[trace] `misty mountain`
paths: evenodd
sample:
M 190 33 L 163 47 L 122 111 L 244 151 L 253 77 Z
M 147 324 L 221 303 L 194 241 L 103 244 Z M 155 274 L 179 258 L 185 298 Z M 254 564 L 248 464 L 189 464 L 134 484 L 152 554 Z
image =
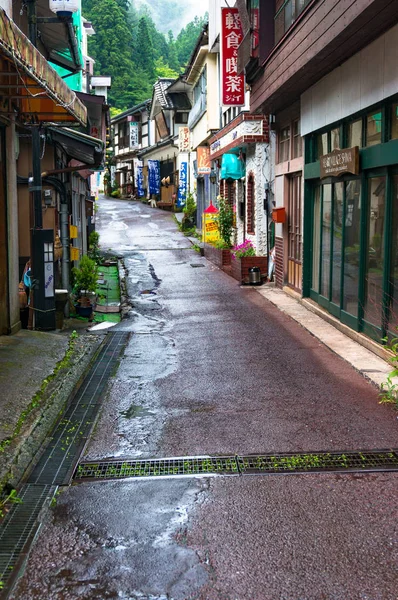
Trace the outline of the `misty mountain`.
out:
M 150 10 L 151 15 L 159 31 L 166 34 L 171 29 L 176 37 L 181 29 L 194 19 L 194 16 L 203 17 L 208 8 L 208 4 L 207 0 L 200 2 L 197 0 L 134 0 L 134 5 L 138 8 L 143 5 Z

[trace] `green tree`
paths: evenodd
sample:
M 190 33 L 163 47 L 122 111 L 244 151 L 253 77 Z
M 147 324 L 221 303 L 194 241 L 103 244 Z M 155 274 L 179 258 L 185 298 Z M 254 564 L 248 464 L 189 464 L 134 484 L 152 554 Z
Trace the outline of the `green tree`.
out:
M 202 18 L 195 17 L 193 21 L 189 23 L 186 27 L 181 30 L 176 39 L 176 49 L 179 63 L 181 68 L 184 69 L 187 65 L 198 39 L 204 25 L 208 19 L 207 15 Z
M 165 78 L 174 79 L 178 77 L 178 73 L 169 67 L 164 61 L 163 57 L 161 57 L 155 60 L 155 69 L 156 77 L 160 77 Z
M 175 40 L 171 29 L 168 33 L 168 63 L 171 69 L 175 70 L 177 72 L 181 71 L 181 66 L 179 62 L 177 53 Z
M 89 53 L 95 60 L 95 74 L 112 76 L 112 86 L 108 96 L 110 104 L 119 108 L 125 108 L 133 104 L 135 100 L 133 92 L 134 86 L 134 64 L 132 60 L 132 35 L 127 21 L 126 11 L 120 7 L 117 0 L 101 0 L 101 2 L 87 3 L 87 14 L 93 23 L 97 35 L 89 37 Z
M 135 45 L 135 52 L 134 56 L 137 67 L 147 74 L 149 80 L 154 81 L 155 79 L 155 61 L 153 44 L 149 32 L 148 23 L 146 17 L 141 17 L 139 21 L 138 28 L 137 37 Z

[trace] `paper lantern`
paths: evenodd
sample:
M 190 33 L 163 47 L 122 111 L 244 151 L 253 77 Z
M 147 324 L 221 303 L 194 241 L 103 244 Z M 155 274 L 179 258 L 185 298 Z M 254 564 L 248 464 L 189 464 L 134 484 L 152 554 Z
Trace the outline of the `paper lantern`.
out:
M 80 4 L 79 0 L 49 0 L 49 6 L 51 11 L 55 13 L 59 16 L 63 16 L 68 17 L 79 10 Z

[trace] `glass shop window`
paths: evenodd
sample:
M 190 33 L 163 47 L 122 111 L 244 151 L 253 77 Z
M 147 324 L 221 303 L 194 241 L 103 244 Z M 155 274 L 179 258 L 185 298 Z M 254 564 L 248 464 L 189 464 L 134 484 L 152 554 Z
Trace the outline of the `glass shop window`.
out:
M 296 120 L 293 124 L 293 158 L 297 158 L 301 156 L 302 156 L 302 140 L 300 132 L 300 120 Z
M 369 114 L 366 118 L 366 146 L 368 147 L 382 143 L 382 111 Z
M 279 162 L 283 162 L 289 160 L 290 156 L 290 126 L 280 129 L 279 138 Z
M 398 139 L 398 104 L 393 104 L 392 109 L 392 116 L 391 135 L 391 139 Z
M 322 133 L 324 134 L 319 134 L 317 140 L 317 151 L 318 159 L 323 155 L 327 154 L 328 152 L 328 134 L 326 133 Z
M 341 148 L 340 143 L 340 128 L 336 128 L 331 130 L 331 151 Z
M 362 118 L 352 122 L 348 124 L 347 129 L 347 147 L 350 148 L 357 146 L 362 147 Z

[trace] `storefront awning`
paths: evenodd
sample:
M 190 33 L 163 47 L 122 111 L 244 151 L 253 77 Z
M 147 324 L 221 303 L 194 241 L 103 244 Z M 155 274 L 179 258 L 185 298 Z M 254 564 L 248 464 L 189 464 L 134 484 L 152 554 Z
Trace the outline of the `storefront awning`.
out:
M 67 128 L 50 128 L 52 140 L 60 144 L 69 158 L 74 159 L 96 169 L 101 169 L 104 165 L 105 145 L 101 140 L 74 130 Z
M 18 114 L 18 119 L 21 123 L 30 124 L 49 122 L 79 123 L 85 126 L 87 122 L 87 110 L 75 94 L 22 32 L 8 16 L 3 9 L 0 9 L 0 89 L 3 100 L 0 106 L 0 112 Z

